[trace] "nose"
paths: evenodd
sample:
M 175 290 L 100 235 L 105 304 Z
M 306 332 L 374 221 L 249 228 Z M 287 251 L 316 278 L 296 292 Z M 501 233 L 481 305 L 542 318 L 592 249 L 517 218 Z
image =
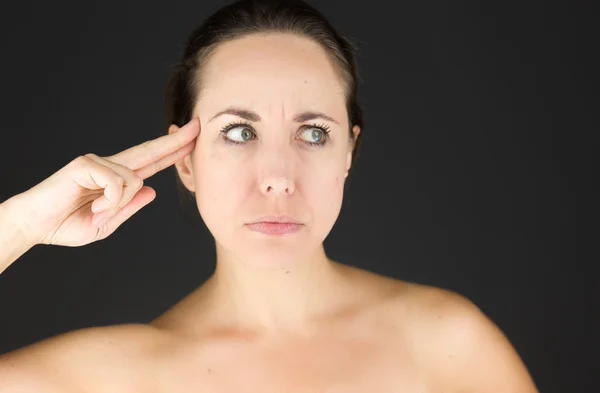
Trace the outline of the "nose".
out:
M 293 152 L 279 145 L 278 148 L 267 149 L 263 149 L 261 156 L 260 170 L 261 174 L 260 179 L 260 189 L 263 194 L 269 196 L 290 195 L 294 192 L 295 188 L 292 171 Z
M 261 184 L 261 191 L 266 195 L 291 195 L 294 191 L 294 182 L 284 176 L 271 176 L 264 179 Z

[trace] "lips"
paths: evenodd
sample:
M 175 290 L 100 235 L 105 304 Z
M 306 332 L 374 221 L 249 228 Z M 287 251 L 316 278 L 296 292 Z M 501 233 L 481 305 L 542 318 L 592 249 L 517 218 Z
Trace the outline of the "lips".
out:
M 255 222 L 257 223 L 246 224 L 246 227 L 252 231 L 261 233 L 267 235 L 275 235 L 277 236 L 289 234 L 299 231 L 302 227 L 302 224 L 288 223 L 261 222 L 260 222 Z
M 247 224 L 265 223 L 269 223 L 290 224 L 301 224 L 301 222 L 292 218 L 288 216 L 274 216 L 270 215 L 272 216 L 264 216 L 257 219 Z
M 303 225 L 301 222 L 288 216 L 265 216 L 245 225 L 249 229 L 253 231 L 268 235 L 273 235 L 278 236 L 293 233 L 301 229 Z

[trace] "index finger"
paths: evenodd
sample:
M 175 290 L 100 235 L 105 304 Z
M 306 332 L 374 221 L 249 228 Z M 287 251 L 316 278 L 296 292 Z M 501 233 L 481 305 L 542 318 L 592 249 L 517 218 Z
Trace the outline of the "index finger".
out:
M 199 133 L 200 123 L 198 118 L 194 117 L 193 119 L 174 133 L 168 134 L 152 140 L 147 141 L 106 158 L 111 161 L 124 166 L 132 170 L 136 170 L 157 162 L 180 149 L 196 138 Z

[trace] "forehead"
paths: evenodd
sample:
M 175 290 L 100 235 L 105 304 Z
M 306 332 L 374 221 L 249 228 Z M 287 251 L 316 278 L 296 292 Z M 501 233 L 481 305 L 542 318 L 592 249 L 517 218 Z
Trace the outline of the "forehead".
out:
M 282 111 L 291 116 L 291 112 L 300 109 L 312 109 L 331 112 L 338 116 L 345 112 L 345 103 L 343 85 L 336 71 L 336 66 L 320 45 L 309 39 L 289 34 L 272 33 L 267 35 L 258 35 L 248 36 L 221 44 L 209 58 L 202 77 L 202 89 L 198 103 L 204 110 L 208 108 L 217 109 L 234 104 L 249 106 L 269 117 L 271 111 Z

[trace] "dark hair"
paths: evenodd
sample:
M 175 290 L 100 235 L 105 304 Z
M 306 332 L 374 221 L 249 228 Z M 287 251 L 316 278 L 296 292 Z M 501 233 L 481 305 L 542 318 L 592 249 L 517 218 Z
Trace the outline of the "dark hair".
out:
M 172 67 L 166 84 L 165 95 L 167 126 L 174 124 L 181 127 L 190 121 L 193 108 L 202 87 L 202 72 L 212 52 L 222 43 L 254 34 L 277 33 L 289 33 L 311 39 L 321 45 L 338 67 L 338 73 L 345 87 L 349 129 L 349 137 L 353 139 L 352 128 L 356 124 L 362 129 L 353 147 L 352 169 L 357 157 L 363 131 L 363 117 L 362 110 L 358 103 L 357 90 L 359 77 L 356 61 L 357 49 L 350 40 L 338 34 L 328 21 L 315 8 L 301 0 L 239 0 L 221 8 L 193 31 L 189 37 L 179 62 Z M 185 188 L 176 172 L 176 177 L 180 198 L 195 199 L 194 194 Z

